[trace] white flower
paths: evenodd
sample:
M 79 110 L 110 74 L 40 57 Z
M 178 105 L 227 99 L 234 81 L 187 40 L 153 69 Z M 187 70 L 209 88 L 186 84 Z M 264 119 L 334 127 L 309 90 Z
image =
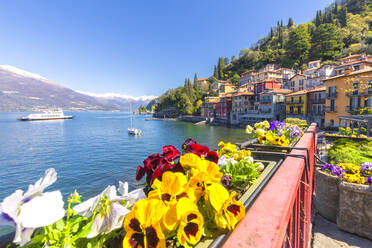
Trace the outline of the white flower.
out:
M 233 158 L 227 158 L 223 155 L 219 158 L 218 163 L 219 167 L 223 167 L 230 162 L 231 162 L 232 165 L 236 164 L 238 162 Z
M 34 185 L 30 185 L 26 193 L 23 194 L 23 190 L 17 190 L 12 194 L 4 199 L 0 206 L 0 225 L 8 225 L 16 228 L 16 233 L 13 242 L 22 246 L 30 241 L 33 232 L 35 228 L 46 226 L 54 223 L 63 217 L 65 213 L 63 205 L 62 195 L 60 191 L 56 191 L 45 193 L 43 193 L 43 190 L 55 182 L 57 178 L 57 174 L 53 168 L 46 170 L 44 177 L 39 179 Z
M 126 183 L 119 182 L 120 184 L 119 189 L 119 193 L 122 195 L 117 195 L 117 191 L 115 186 L 108 186 L 103 192 L 96 196 L 74 207 L 73 210 L 79 214 L 86 217 L 90 217 L 94 213 L 96 214 L 94 218 L 92 228 L 90 232 L 87 236 L 87 238 L 92 238 L 103 232 L 107 234 L 116 229 L 122 227 L 123 222 L 124 218 L 130 211 L 128 208 L 133 205 L 136 201 L 146 197 L 142 189 L 139 189 L 128 193 L 128 184 Z M 122 204 L 124 200 L 126 201 L 125 205 Z
M 260 129 L 256 129 L 255 132 L 257 135 L 261 137 L 265 135 L 265 131 L 263 129 L 259 128 Z

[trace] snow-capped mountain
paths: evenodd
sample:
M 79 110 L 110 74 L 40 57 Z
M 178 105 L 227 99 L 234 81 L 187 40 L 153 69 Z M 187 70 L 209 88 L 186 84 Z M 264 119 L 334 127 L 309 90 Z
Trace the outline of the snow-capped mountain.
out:
M 102 94 L 86 93 L 70 89 L 65 87 L 37 74 L 33 73 L 8 65 L 0 65 L 0 111 L 28 111 L 32 110 L 50 108 L 55 106 L 60 107 L 66 110 L 75 110 L 79 111 L 90 110 L 113 110 L 128 111 L 131 104 L 133 110 L 137 109 L 141 105 L 145 106 L 156 97 L 151 96 L 135 97 L 112 93 L 108 94 Z

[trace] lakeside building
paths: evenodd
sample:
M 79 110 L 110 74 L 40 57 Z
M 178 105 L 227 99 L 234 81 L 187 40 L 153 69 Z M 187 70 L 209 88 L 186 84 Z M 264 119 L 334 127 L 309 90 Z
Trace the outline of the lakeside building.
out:
M 228 81 L 222 80 L 216 80 L 216 81 L 212 83 L 210 91 L 213 96 L 222 96 L 228 93 L 230 93 L 236 90 L 237 87 L 232 84 Z
M 306 76 L 305 83 L 305 89 L 310 90 L 316 88 L 314 87 L 319 87 L 324 86 L 324 81 L 325 79 L 335 75 L 335 69 L 334 71 L 335 65 L 333 64 L 328 64 L 320 65 L 320 60 L 316 60 L 318 61 L 313 61 L 308 63 L 308 68 L 302 73 Z
M 347 71 L 352 72 L 367 69 L 372 67 L 372 57 L 371 55 L 367 55 L 365 53 L 361 54 L 350 55 L 344 58 L 339 59 L 339 65 L 334 68 L 335 72 L 335 76 L 344 75 Z
M 307 114 L 307 90 L 300 90 L 286 95 L 286 102 L 285 100 L 286 106 L 286 114 L 287 118 L 297 118 L 306 120 Z
M 255 107 L 248 110 L 247 112 L 240 115 L 239 123 L 242 125 L 251 124 L 261 121 L 266 120 L 270 121 L 277 120 L 285 120 L 285 95 L 291 92 L 290 90 L 286 89 L 282 89 L 278 88 L 280 89 L 276 89 L 266 90 L 260 93 L 259 102 L 258 107 L 255 102 Z
M 227 93 L 219 98 L 219 100 L 216 104 L 215 113 L 215 121 L 219 122 L 217 123 L 225 124 L 229 123 L 231 110 L 232 108 L 232 95 L 231 93 Z
M 325 110 L 325 127 L 335 127 L 339 126 L 338 121 L 338 116 L 348 115 L 353 113 L 361 108 L 372 108 L 372 68 L 367 68 L 365 69 L 355 70 L 351 72 L 349 70 L 345 71 L 345 74 L 335 76 L 325 80 L 327 96 Z M 360 87 L 364 85 L 367 87 Z
M 206 97 L 204 103 L 201 108 L 201 116 L 209 119 L 210 118 L 215 118 L 216 114 L 216 105 L 218 101 L 219 103 L 219 97 Z
M 305 88 L 306 75 L 300 74 L 296 74 L 296 75 L 291 78 L 290 77 L 289 85 L 289 89 L 292 91 L 297 91 L 304 90 Z
M 198 86 L 198 87 L 202 93 L 205 93 L 209 91 L 209 84 L 207 80 L 208 79 L 202 78 L 201 79 L 197 79 L 196 82 L 196 83 Z
M 257 73 L 253 70 L 249 70 L 247 71 L 242 73 L 240 76 L 238 83 L 239 86 L 249 83 L 252 83 L 255 75 Z
M 325 121 L 325 113 L 326 91 L 326 87 L 324 86 L 308 91 L 308 97 L 307 95 L 308 102 L 307 113 L 307 119 L 308 123 L 311 123 L 316 122 L 318 127 L 324 127 Z
M 254 93 L 252 92 L 239 92 L 232 95 L 232 106 L 230 123 L 234 125 L 236 125 L 240 124 L 241 120 L 240 121 L 241 115 L 242 115 L 255 111 L 254 108 Z M 258 109 L 257 112 L 258 114 Z

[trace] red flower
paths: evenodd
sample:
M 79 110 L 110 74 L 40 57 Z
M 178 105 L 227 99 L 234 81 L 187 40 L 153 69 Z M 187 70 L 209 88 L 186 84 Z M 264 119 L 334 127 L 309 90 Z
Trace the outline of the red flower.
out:
M 163 150 L 162 157 L 164 157 L 169 163 L 173 161 L 178 158 L 179 158 L 180 154 L 180 153 L 174 146 L 170 145 L 166 146 L 165 146 L 161 149 Z
M 209 148 L 207 146 L 203 146 L 199 144 L 192 144 L 191 147 L 191 152 L 199 156 L 205 155 L 209 152 Z
M 205 159 L 213 162 L 217 164 L 219 159 L 219 158 L 216 152 L 214 151 L 209 151 L 205 157 Z
M 197 143 L 194 139 L 190 138 L 188 138 L 188 140 L 187 138 L 182 146 L 183 153 L 191 153 L 191 145 L 193 144 L 197 144 Z
M 160 153 L 154 153 L 147 157 L 143 162 L 145 171 L 147 172 L 152 170 L 156 168 L 153 168 L 158 166 L 156 165 L 160 162 L 159 161 L 161 158 L 159 154 Z
M 137 168 L 136 176 L 136 180 L 138 181 L 142 179 L 142 178 L 145 174 L 146 173 L 145 169 L 141 166 L 139 165 Z

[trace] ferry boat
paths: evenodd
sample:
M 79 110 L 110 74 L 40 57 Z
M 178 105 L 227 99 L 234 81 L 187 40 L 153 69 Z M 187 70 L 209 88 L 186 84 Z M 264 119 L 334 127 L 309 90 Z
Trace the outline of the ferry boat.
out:
M 54 120 L 67 119 L 71 119 L 74 117 L 72 116 L 68 116 L 64 115 L 63 110 L 59 108 L 55 108 L 57 109 L 51 109 L 43 111 L 43 113 L 40 113 L 30 114 L 26 117 L 25 117 L 18 118 L 18 120 L 25 121 L 30 121 L 49 120 Z

